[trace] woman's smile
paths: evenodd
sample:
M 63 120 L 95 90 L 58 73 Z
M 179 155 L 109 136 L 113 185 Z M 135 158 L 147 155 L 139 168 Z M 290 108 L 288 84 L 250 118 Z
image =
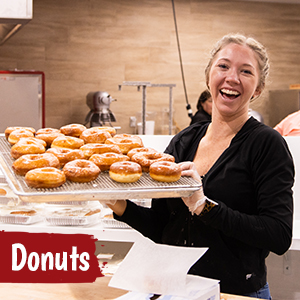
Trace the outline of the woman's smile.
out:
M 250 100 L 252 97 L 259 94 L 258 88 L 259 78 L 259 73 L 257 60 L 254 51 L 246 46 L 235 44 L 229 44 L 221 50 L 217 54 L 212 66 L 209 78 L 209 84 L 214 104 L 214 107 L 220 114 L 225 116 L 241 114 L 248 115 L 248 111 Z

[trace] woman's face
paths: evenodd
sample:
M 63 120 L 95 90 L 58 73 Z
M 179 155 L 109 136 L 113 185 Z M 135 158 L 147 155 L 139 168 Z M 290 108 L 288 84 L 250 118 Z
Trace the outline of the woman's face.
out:
M 236 117 L 240 115 L 248 113 L 249 104 L 252 97 L 258 96 L 260 92 L 258 88 L 259 80 L 259 71 L 258 64 L 254 51 L 247 46 L 231 43 L 218 52 L 212 64 L 209 76 L 209 85 L 213 100 L 213 110 L 215 109 L 222 115 L 228 117 Z
M 202 107 L 204 111 L 206 111 L 210 116 L 212 113 L 212 99 L 211 97 L 209 98 L 203 103 L 202 102 Z

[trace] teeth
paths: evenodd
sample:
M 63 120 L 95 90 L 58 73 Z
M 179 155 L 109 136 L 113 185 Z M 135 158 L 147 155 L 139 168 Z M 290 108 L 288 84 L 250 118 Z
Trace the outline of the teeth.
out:
M 240 94 L 236 91 L 226 89 L 222 89 L 221 92 L 229 95 L 235 95 L 236 96 Z

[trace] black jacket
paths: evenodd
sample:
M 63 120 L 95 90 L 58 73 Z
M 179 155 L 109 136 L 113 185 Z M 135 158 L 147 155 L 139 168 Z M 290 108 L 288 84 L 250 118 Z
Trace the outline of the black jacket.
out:
M 192 118 L 190 124 L 191 125 L 197 122 L 207 121 L 211 121 L 211 115 L 210 115 L 205 111 L 202 109 L 200 110 L 198 110 Z
M 233 139 L 230 145 L 219 158 L 203 179 L 203 186 L 205 195 L 219 204 L 203 217 L 192 216 L 183 202 L 180 198 L 164 199 L 153 199 L 151 208 L 140 207 L 129 201 L 125 212 L 121 218 L 116 216 L 116 218 L 127 223 L 155 242 L 173 245 L 203 247 L 209 247 L 208 251 L 191 268 L 188 273 L 220 280 L 221 293 L 242 294 L 258 291 L 266 282 L 266 274 L 265 259 L 271 251 L 280 255 L 286 252 L 291 244 L 292 236 L 293 208 L 292 188 L 294 181 L 294 167 L 292 158 L 285 141 L 276 131 L 251 117 Z M 177 162 L 188 160 L 192 162 L 200 140 L 205 134 L 208 124 L 196 123 L 182 131 L 174 137 L 165 151 L 175 156 Z

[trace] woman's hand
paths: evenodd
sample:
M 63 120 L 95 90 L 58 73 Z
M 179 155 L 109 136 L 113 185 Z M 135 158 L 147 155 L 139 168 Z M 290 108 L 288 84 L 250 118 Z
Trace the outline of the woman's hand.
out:
M 107 205 L 116 215 L 121 216 L 122 216 L 126 209 L 127 205 L 127 204 L 126 200 L 99 200 L 100 203 L 103 204 Z
M 205 202 L 206 198 L 203 192 L 202 184 L 200 188 L 200 189 L 193 193 L 191 196 L 187 197 L 182 197 L 182 199 L 193 215 L 194 213 L 198 215 L 202 212 L 202 211 L 205 205 Z M 183 163 L 179 163 L 179 165 L 181 169 L 181 175 L 184 176 L 189 176 L 201 183 L 202 183 L 201 178 L 198 172 L 197 171 L 195 164 L 192 162 L 181 162 Z

